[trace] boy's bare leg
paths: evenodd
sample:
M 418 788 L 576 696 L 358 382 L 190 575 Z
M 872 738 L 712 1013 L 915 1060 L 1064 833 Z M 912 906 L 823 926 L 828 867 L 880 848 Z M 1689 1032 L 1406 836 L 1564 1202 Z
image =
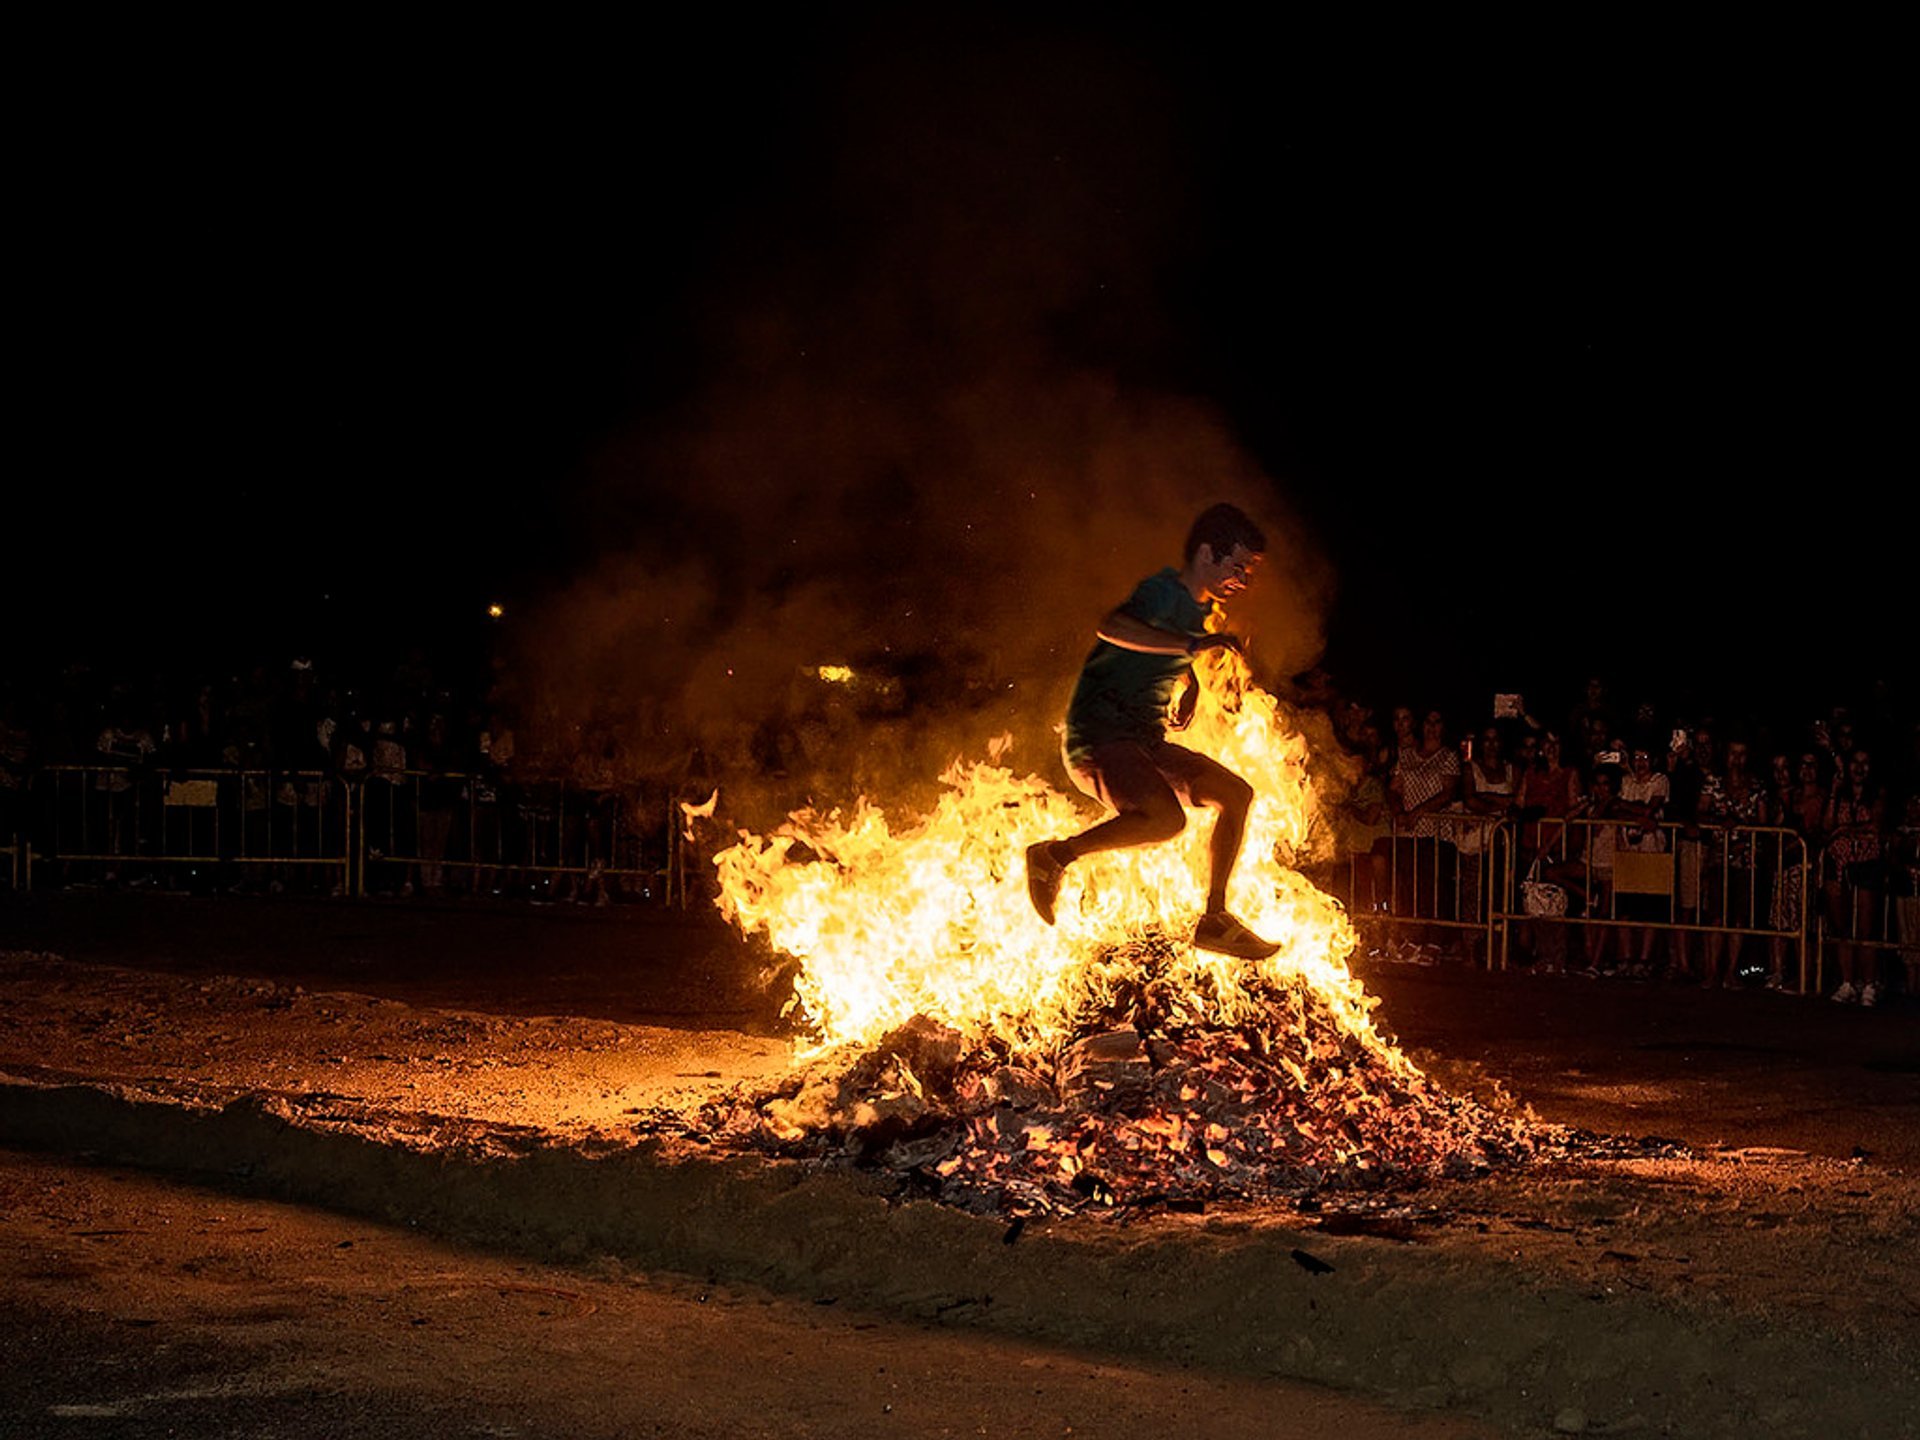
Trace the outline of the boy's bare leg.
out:
M 1209 914 L 1225 912 L 1228 883 L 1242 845 L 1253 792 L 1247 782 L 1217 766 L 1217 774 L 1198 775 L 1190 787 L 1193 801 L 1215 811 L 1215 821 L 1209 841 L 1209 884 L 1206 909 Z
M 1049 925 L 1054 922 L 1054 907 L 1067 866 L 1086 855 L 1172 840 L 1185 828 L 1185 815 L 1180 798 L 1141 746 L 1118 744 L 1099 748 L 1076 781 L 1115 812 L 1109 817 L 1077 835 L 1060 840 L 1035 843 L 1027 848 L 1026 861 L 1030 898 L 1038 915 Z

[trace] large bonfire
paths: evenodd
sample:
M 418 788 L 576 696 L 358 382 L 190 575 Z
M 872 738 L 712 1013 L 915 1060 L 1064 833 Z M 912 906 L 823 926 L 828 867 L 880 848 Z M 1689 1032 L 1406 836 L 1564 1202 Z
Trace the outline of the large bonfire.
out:
M 1213 755 L 1252 783 L 1256 794 L 1229 907 L 1280 948 L 1256 963 L 1199 952 L 1187 942 L 1206 890 L 1206 817 L 1172 843 L 1094 856 L 1071 869 L 1053 927 L 1040 922 L 1027 900 L 1022 858 L 1028 844 L 1083 829 L 1086 812 L 1038 778 L 1007 769 L 1004 744 L 983 760 L 954 762 L 932 812 L 902 825 L 865 800 L 849 815 L 798 811 L 769 835 L 746 833 L 716 857 L 721 912 L 791 960 L 796 1016 L 819 1043 L 782 1083 L 715 1099 L 678 1121 L 710 1141 L 886 1168 L 951 1202 L 1014 1213 L 1396 1186 L 1513 1160 L 1532 1148 L 1522 1119 L 1443 1092 L 1374 1027 L 1372 1000 L 1345 966 L 1356 936 L 1343 908 L 1292 868 L 1310 857 L 1318 812 L 1304 739 L 1231 650 L 1199 660 L 1200 706 L 1181 743 Z

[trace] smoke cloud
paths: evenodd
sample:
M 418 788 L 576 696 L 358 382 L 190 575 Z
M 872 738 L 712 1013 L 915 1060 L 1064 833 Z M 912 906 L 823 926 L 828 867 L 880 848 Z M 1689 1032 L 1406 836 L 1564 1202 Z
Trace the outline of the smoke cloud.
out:
M 1000 730 L 1016 735 L 1013 764 L 1058 778 L 1056 726 L 1096 620 L 1153 569 L 1176 563 L 1192 517 L 1218 499 L 1242 504 L 1269 533 L 1267 564 L 1230 617 L 1269 682 L 1317 659 L 1334 577 L 1282 497 L 1205 401 L 1166 388 L 1182 330 L 1155 287 L 1180 256 L 1189 207 L 1176 160 L 1177 104 L 1140 56 L 1032 40 L 964 49 L 904 35 L 849 59 L 821 138 L 822 160 L 739 236 L 716 271 L 694 398 L 670 416 L 635 426 L 596 459 L 594 522 L 606 545 L 598 567 L 546 599 L 515 666 L 529 725 L 671 766 L 693 743 L 727 780 L 781 775 L 819 802 L 900 797 Z M 853 684 L 821 680 L 819 666 L 851 666 Z

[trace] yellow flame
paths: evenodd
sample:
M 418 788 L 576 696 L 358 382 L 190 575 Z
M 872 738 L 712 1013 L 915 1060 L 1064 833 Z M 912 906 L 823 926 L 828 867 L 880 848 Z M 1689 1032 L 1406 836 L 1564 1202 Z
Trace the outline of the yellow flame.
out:
M 1175 842 L 1087 857 L 1070 867 L 1051 928 L 1034 914 L 1025 888 L 1024 853 L 1030 843 L 1074 834 L 1092 821 L 1088 811 L 1039 779 L 1004 767 L 1005 743 L 996 742 L 989 761 L 957 759 L 941 778 L 946 789 L 928 816 L 902 824 L 863 799 L 850 814 L 797 811 L 768 837 L 740 831 L 740 841 L 716 856 L 720 909 L 743 933 L 765 932 L 773 946 L 800 961 L 795 991 L 807 1017 L 828 1043 L 869 1041 L 921 1013 L 977 1039 L 994 1034 L 1022 1049 L 1061 1039 L 1074 1009 L 1135 982 L 1170 985 L 1192 1020 L 1235 1025 L 1257 1018 L 1253 981 L 1271 988 L 1302 980 L 1329 1004 L 1344 1025 L 1412 1074 L 1412 1066 L 1376 1035 L 1368 1015 L 1374 1003 L 1345 967 L 1356 936 L 1343 908 L 1292 868 L 1326 843 L 1308 770 L 1308 748 L 1273 696 L 1253 684 L 1241 656 L 1217 650 L 1196 664 L 1203 687 L 1194 721 L 1175 741 L 1214 756 L 1253 785 L 1256 796 L 1228 897 L 1231 910 L 1281 948 L 1256 964 L 1199 952 L 1185 942 L 1205 902 L 1209 816 L 1199 812 Z M 1178 943 L 1127 947 L 1155 936 Z
M 830 683 L 848 683 L 852 680 L 854 672 L 850 666 L 842 665 L 823 665 L 816 668 L 816 673 L 821 680 Z

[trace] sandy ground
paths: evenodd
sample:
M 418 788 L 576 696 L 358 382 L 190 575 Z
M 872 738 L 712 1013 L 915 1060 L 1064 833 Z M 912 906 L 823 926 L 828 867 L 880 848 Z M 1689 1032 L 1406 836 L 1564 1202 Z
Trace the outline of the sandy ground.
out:
M 404 1228 L 183 1185 L 149 1175 L 0 1150 L 0 1290 L 7 1318 L 7 1364 L 0 1372 L 0 1434 L 118 1440 L 141 1435 L 383 1437 L 433 1435 L 612 1437 L 1065 1436 L 1147 1440 L 1204 1433 L 1226 1440 L 1303 1440 L 1335 1430 L 1353 1440 L 1476 1440 L 1496 1432 L 1466 1418 L 1411 1414 L 1302 1385 L 1080 1353 L 977 1331 L 913 1324 L 753 1289 L 625 1273 L 615 1261 L 561 1269 L 446 1245 Z
M 1426 1189 L 1377 1214 L 1216 1207 L 1199 1216 L 1088 1217 L 1032 1227 L 1013 1244 L 997 1222 L 928 1213 L 877 1183 L 631 1143 L 632 1111 L 780 1069 L 789 1047 L 762 1022 L 697 1028 L 699 1006 L 657 973 L 608 1011 L 673 1017 L 673 1024 L 534 1012 L 535 985 L 497 1005 L 471 972 L 472 1009 L 419 1002 L 442 980 L 367 963 L 355 977 L 300 963 L 273 977 L 272 940 L 183 963 L 180 934 L 150 940 L 160 970 L 102 963 L 139 943 L 125 935 L 83 960 L 16 951 L 0 963 L 0 1115 L 13 1138 L 114 1154 L 418 1224 L 537 1257 L 667 1272 L 1135 1357 L 1149 1355 L 1245 1377 L 1301 1377 L 1419 1409 L 1472 1413 L 1516 1432 L 1901 1435 L 1920 1401 L 1920 1192 L 1913 1166 L 1920 1108 L 1915 1016 L 1871 1016 L 1774 996 L 1704 996 L 1442 972 L 1379 975 L 1387 1019 L 1443 1076 L 1464 1087 L 1499 1079 L 1548 1119 L 1626 1134 L 1677 1136 L 1695 1147 L 1685 1158 L 1594 1161 Z M 708 994 L 750 1016 L 743 965 L 694 947 Z

